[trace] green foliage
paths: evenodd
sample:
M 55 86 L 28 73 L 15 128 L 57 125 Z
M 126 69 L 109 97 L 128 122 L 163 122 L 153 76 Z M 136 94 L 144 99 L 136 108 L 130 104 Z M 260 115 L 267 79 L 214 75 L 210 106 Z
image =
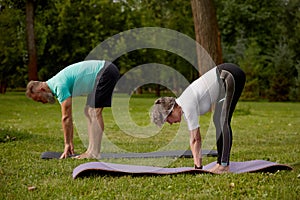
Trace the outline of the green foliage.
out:
M 277 28 L 278 22 L 284 11 L 283 6 L 284 1 L 280 0 L 269 1 L 249 0 L 218 0 L 216 4 L 218 16 L 218 22 L 222 35 L 223 41 L 225 42 L 225 46 L 230 49 L 235 45 L 238 39 L 242 39 L 255 38 L 259 45 L 266 48 L 271 48 L 280 36 Z
M 175 30 L 194 38 L 194 27 L 190 1 L 182 0 L 172 1 L 150 0 L 92 0 L 88 1 L 80 0 L 69 0 L 65 1 L 55 0 L 48 1 L 35 0 L 35 30 L 37 47 L 39 76 L 40 80 L 46 80 L 68 65 L 85 59 L 89 52 L 106 39 L 116 34 L 130 29 L 149 26 L 157 26 Z M 290 61 L 289 66 L 295 69 L 300 59 L 300 49 L 299 45 L 300 37 L 300 2 L 296 0 L 274 0 L 270 1 L 252 0 L 215 0 L 219 28 L 221 35 L 224 62 L 231 62 L 239 64 L 247 72 L 247 82 L 243 99 L 257 99 L 264 98 L 272 100 L 299 100 L 297 73 L 290 74 L 291 68 L 287 67 L 281 68 L 292 77 L 282 77 L 282 83 L 287 82 L 281 87 L 288 87 L 284 98 L 279 97 L 283 94 L 278 92 L 280 85 L 276 85 L 273 72 L 277 72 L 278 64 L 276 60 L 269 58 L 283 54 L 278 45 L 279 41 L 284 41 L 285 49 L 290 55 Z M 25 32 L 25 0 L 20 1 L 14 0 L 0 0 L 0 34 L 1 38 L 0 47 L 0 74 L 1 84 L 10 87 L 24 87 L 27 77 L 27 52 Z M 173 67 L 185 76 L 190 82 L 198 77 L 198 73 L 180 57 L 164 51 L 148 49 L 142 49 L 121 56 L 117 61 L 122 73 L 126 73 L 127 71 L 140 64 L 158 62 Z
M 42 24 L 48 24 L 45 30 L 46 32 L 46 39 L 44 51 L 40 57 L 40 62 L 47 70 L 43 72 L 44 76 L 43 79 L 48 79 L 64 67 L 70 64 L 84 60 L 88 53 L 102 41 L 107 37 L 118 33 L 123 30 L 119 28 L 124 23 L 124 19 L 121 14 L 121 10 L 120 5 L 111 3 L 112 2 L 107 0 L 97 1 L 78 1 L 59 1 L 49 5 L 49 10 L 40 13 L 40 19 Z M 45 77 L 47 73 L 49 74 Z
M 247 78 L 246 86 L 243 97 L 247 99 L 251 99 L 266 98 L 273 101 L 290 100 L 290 90 L 296 87 L 294 79 L 298 76 L 294 69 L 299 59 L 299 44 L 299 35 L 300 35 L 299 24 L 300 19 L 299 16 L 300 2 L 296 0 L 286 1 L 281 0 L 267 1 L 245 0 L 247 1 L 235 0 L 217 0 L 216 4 L 218 12 L 218 21 L 222 37 L 223 54 L 225 62 L 231 62 L 238 63 L 242 68 L 246 70 Z M 283 50 L 280 46 L 279 41 L 283 41 L 286 45 Z
M 299 44 L 300 38 L 300 11 L 299 13 L 300 7 L 300 1 L 296 0 L 289 0 L 286 4 L 286 9 L 284 10 L 284 14 L 282 17 L 283 22 L 282 23 L 282 34 L 286 40 L 290 50 L 291 51 L 295 52 L 294 53 L 293 59 L 296 60 L 296 64 L 300 59 L 300 48 Z
M 22 23 L 24 16 L 20 10 L 11 8 L 8 4 L 1 4 L 1 8 L 0 15 L 0 61 L 0 79 L 1 85 L 9 85 L 10 87 L 23 86 L 25 85 L 25 73 L 21 70 L 25 67 L 23 61 L 25 60 L 26 54 L 25 55 L 26 44 L 24 41 L 24 23 Z
M 295 169 L 291 171 L 280 171 L 273 174 L 265 173 L 232 174 L 216 175 L 204 175 L 183 174 L 171 176 L 112 176 L 106 175 L 94 176 L 72 180 L 72 170 L 80 164 L 96 160 L 78 160 L 74 159 L 58 160 L 40 160 L 40 154 L 45 151 L 63 151 L 63 137 L 60 119 L 60 108 L 58 104 L 50 105 L 38 103 L 26 98 L 24 93 L 8 93 L 0 97 L 0 190 L 0 199 L 129 199 L 297 199 L 300 195 L 299 179 L 300 169 L 299 159 L 300 127 L 299 121 L 300 115 L 300 103 L 239 102 L 232 121 L 233 135 L 233 143 L 231 160 L 239 161 L 262 159 L 290 165 Z M 163 134 L 145 140 L 130 137 L 121 131 L 115 123 L 110 108 L 105 108 L 104 113 L 105 129 L 114 143 L 130 150 L 138 152 L 154 149 L 156 144 L 164 144 L 176 130 L 175 126 L 165 125 Z M 144 98 L 131 99 L 130 104 L 132 108 L 131 115 L 136 123 L 141 125 L 149 123 L 147 106 L 153 104 L 154 98 Z M 189 158 L 175 160 L 169 167 L 176 167 L 193 166 L 193 159 Z M 75 145 L 75 151 L 79 153 L 86 151 L 77 133 L 74 135 Z M 200 118 L 201 128 L 209 126 L 209 117 L 204 116 L 205 120 Z M 205 157 L 203 160 L 204 164 L 215 161 L 214 157 Z M 125 163 L 129 160 L 113 159 L 103 161 Z M 28 187 L 34 186 L 34 190 L 29 191 Z M 188 131 L 186 137 L 189 137 Z
M 295 79 L 295 83 L 296 83 L 294 87 L 292 88 L 291 89 L 290 95 L 290 99 L 294 101 L 300 101 L 300 63 L 297 63 L 296 67 L 298 75 Z
M 294 63 L 293 58 L 293 54 L 286 44 L 284 44 L 280 43 L 276 48 L 274 52 L 271 57 L 272 63 L 274 63 L 274 67 L 272 72 L 271 74 L 271 78 L 269 99 L 272 101 L 285 101 L 289 100 L 290 92 L 291 87 L 295 85 L 295 78 L 293 77 L 297 77 L 297 72 L 295 66 L 293 65 Z
M 244 90 L 242 96 L 243 99 L 253 100 L 257 100 L 260 95 L 261 92 L 265 89 L 263 84 L 260 83 L 260 76 L 264 73 L 261 73 L 265 70 L 260 67 L 263 62 L 263 58 L 259 55 L 261 51 L 260 48 L 255 40 L 251 40 L 253 41 L 248 45 L 250 46 L 245 47 L 244 54 L 243 54 L 238 57 L 237 56 L 238 61 L 238 65 L 240 65 L 243 69 L 246 75 L 246 82 Z

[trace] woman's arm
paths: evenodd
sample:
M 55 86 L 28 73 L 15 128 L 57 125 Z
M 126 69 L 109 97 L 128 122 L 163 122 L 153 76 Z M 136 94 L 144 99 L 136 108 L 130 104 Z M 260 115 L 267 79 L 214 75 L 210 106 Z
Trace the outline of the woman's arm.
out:
M 200 130 L 201 129 L 197 128 L 191 131 L 190 132 L 190 146 L 193 156 L 194 160 L 194 164 L 196 168 L 202 168 L 202 162 L 201 145 L 201 139 Z

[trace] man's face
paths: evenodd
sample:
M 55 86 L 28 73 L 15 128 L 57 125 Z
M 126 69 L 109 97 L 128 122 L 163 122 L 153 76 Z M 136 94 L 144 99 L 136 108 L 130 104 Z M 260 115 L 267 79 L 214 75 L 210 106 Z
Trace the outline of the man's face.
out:
M 31 98 L 35 101 L 43 103 L 43 104 L 48 103 L 48 100 L 47 100 L 45 92 L 35 92 L 37 93 L 32 93 L 31 96 Z
M 167 118 L 166 121 L 167 122 L 172 125 L 173 123 L 177 123 L 181 122 L 181 109 L 177 107 L 176 108 L 175 107 Z

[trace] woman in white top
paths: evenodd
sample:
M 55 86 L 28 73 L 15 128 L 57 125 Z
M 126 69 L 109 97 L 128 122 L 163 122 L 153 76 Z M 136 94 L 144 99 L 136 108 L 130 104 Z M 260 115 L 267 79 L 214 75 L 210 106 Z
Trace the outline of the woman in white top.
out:
M 176 99 L 173 97 L 162 97 L 156 100 L 152 112 L 152 120 L 156 125 L 160 126 L 165 122 L 171 124 L 180 122 L 182 114 L 183 114 L 187 122 L 188 128 L 190 132 L 190 145 L 194 160 L 195 168 L 200 170 L 202 167 L 201 148 L 201 138 L 199 126 L 199 121 L 198 117 L 208 112 L 213 104 L 215 104 L 214 121 L 216 129 L 217 148 L 218 152 L 217 164 L 209 171 L 216 173 L 223 173 L 229 171 L 229 166 L 230 152 L 232 144 L 232 140 L 231 119 L 236 105 L 244 87 L 245 81 L 246 79 L 245 74 L 237 65 L 226 63 L 217 66 L 207 72 L 188 86 L 182 94 Z

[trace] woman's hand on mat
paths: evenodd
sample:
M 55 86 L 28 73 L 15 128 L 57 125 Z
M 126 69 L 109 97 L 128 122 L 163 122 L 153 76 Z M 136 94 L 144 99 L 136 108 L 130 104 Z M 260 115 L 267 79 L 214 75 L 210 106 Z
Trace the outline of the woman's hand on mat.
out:
M 65 144 L 64 152 L 63 153 L 60 158 L 61 159 L 67 158 L 71 155 L 72 155 L 76 154 L 74 152 L 74 145 L 72 144 Z

